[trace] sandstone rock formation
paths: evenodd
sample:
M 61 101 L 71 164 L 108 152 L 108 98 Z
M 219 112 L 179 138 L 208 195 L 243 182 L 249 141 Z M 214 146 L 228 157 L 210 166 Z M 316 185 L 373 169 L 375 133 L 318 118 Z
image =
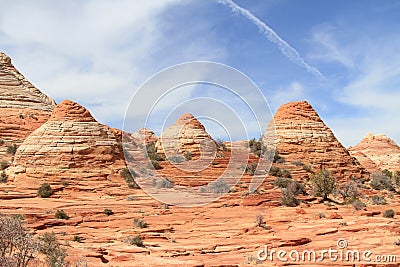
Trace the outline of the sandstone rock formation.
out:
M 357 177 L 361 177 L 365 171 L 336 138 L 332 132 L 325 124 L 309 103 L 305 101 L 293 102 L 282 105 L 277 111 L 274 116 L 275 138 L 277 152 L 285 158 L 287 164 L 291 164 L 297 162 L 311 167 L 311 170 L 316 171 L 323 168 L 330 170 L 339 178 L 346 179 L 352 176 Z
M 386 169 L 394 171 L 400 170 L 400 147 L 391 139 L 387 136 L 383 134 L 376 134 L 368 133 L 361 141 L 360 143 L 353 147 L 350 147 L 349 150 L 350 154 L 357 158 L 360 162 L 366 169 L 371 168 L 371 162 L 374 163 L 374 167 L 382 170 Z
M 62 178 L 77 179 L 85 181 L 85 179 L 103 180 L 124 166 L 124 161 L 120 144 L 117 139 L 106 126 L 100 124 L 93 118 L 88 110 L 76 103 L 66 100 L 59 104 L 53 111 L 49 120 L 39 128 L 32 133 L 21 145 L 17 150 L 14 161 L 14 174 L 20 174 L 29 177 L 54 179 L 58 180 Z
M 199 155 L 203 149 L 206 150 L 215 148 L 215 142 L 210 135 L 206 132 L 205 128 L 192 114 L 186 113 L 181 116 L 175 123 L 166 129 L 158 140 L 156 145 L 157 149 L 157 152 L 163 153 L 165 150 L 167 153 L 183 153 L 187 151 L 191 152 L 194 155 Z
M 1 140 L 0 157 L 8 159 L 6 152 L 6 147 L 15 144 L 19 144 L 32 132 L 49 119 L 51 112 L 55 106 L 55 102 L 36 88 L 12 65 L 10 57 L 0 51 L 0 138 Z
M 151 130 L 146 128 L 142 128 L 132 134 L 132 137 L 138 140 L 144 140 L 142 141 L 146 144 L 148 144 L 152 142 L 156 142 L 158 138 L 156 134 Z

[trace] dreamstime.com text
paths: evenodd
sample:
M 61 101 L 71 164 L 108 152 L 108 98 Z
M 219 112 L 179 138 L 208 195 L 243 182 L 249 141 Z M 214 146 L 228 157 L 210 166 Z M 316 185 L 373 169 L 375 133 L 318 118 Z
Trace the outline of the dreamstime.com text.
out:
M 390 263 L 396 263 L 397 259 L 396 255 L 375 255 L 371 250 L 364 250 L 362 251 L 354 249 L 348 249 L 348 242 L 344 239 L 339 239 L 336 244 L 336 248 L 330 247 L 327 249 L 318 251 L 312 250 L 302 250 L 304 251 L 292 250 L 288 251 L 281 249 L 270 249 L 266 244 L 264 249 L 258 251 L 257 256 L 258 260 L 263 261 L 273 261 L 277 260 L 283 262 L 321 262 L 325 261 L 340 262 L 367 262 Z

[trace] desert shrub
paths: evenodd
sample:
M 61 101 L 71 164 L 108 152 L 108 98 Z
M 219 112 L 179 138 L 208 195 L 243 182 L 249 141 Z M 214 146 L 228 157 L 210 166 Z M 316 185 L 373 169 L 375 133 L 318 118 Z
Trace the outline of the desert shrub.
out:
M 277 151 L 274 155 L 273 162 L 276 163 L 285 163 L 285 158 L 283 158 Z
M 262 214 L 258 214 L 255 219 L 256 225 L 258 227 L 259 227 L 263 228 L 267 230 L 271 229 L 271 227 L 267 226 L 265 220 L 264 222 L 264 218 Z
M 311 167 L 312 166 L 306 165 L 302 165 L 302 169 L 308 172 L 312 172 Z
M 336 184 L 336 180 L 332 175 L 330 171 L 323 169 L 317 173 L 311 176 L 311 185 L 313 194 L 318 197 L 322 197 L 325 200 L 327 200 L 328 195 L 332 193 L 334 191 Z
M 252 176 L 255 175 L 257 169 L 258 163 L 250 163 L 252 164 L 248 164 L 245 169 L 245 173 L 246 173 Z
M 208 187 L 212 193 L 218 194 L 225 193 L 229 192 L 230 190 L 229 186 L 223 178 L 221 178 L 217 180 L 212 182 L 208 185 Z
M 152 182 L 152 186 L 158 189 L 165 188 L 172 188 L 174 185 L 174 183 L 170 180 L 167 178 L 160 178 L 158 179 L 153 179 Z
M 67 255 L 66 250 L 61 245 L 57 239 L 55 234 L 53 233 L 44 233 L 39 237 L 40 247 L 40 252 L 44 254 L 46 257 L 45 261 L 48 267 L 60 267 L 69 266 L 66 264 L 68 264 L 65 259 Z
M 148 226 L 148 225 L 145 221 L 141 219 L 135 218 L 133 222 L 134 226 L 138 228 L 147 228 Z
M 273 166 L 272 166 L 269 171 L 269 175 L 277 177 L 282 177 L 282 172 L 279 167 Z
M 248 142 L 248 145 L 252 153 L 259 157 L 263 154 L 266 149 L 265 145 L 264 147 L 261 137 L 259 140 L 257 140 L 254 138 Z
M 4 140 L 2 139 L 0 139 L 0 145 L 3 145 L 4 144 Z
M 281 188 L 286 188 L 288 187 L 291 182 L 292 184 L 292 180 L 288 178 L 278 177 L 277 177 L 274 182 L 274 185 Z
M 123 168 L 120 173 L 120 175 L 125 181 L 128 187 L 134 189 L 140 188 L 136 181 L 134 177 L 136 177 L 139 175 L 137 174 L 133 170 L 129 170 L 128 168 Z
M 153 169 L 157 170 L 162 169 L 162 168 L 158 161 L 154 160 L 151 160 L 151 161 L 147 163 L 146 167 L 149 169 Z
M 139 247 L 144 247 L 144 245 L 142 237 L 139 235 L 137 235 L 133 237 L 129 236 L 125 238 L 124 242 L 130 245 L 135 245 Z
M 9 167 L 9 163 L 8 162 L 3 160 L 4 161 L 0 162 L 0 170 L 3 170 Z
M 53 196 L 53 191 L 50 185 L 46 183 L 43 184 L 38 188 L 37 195 L 41 197 L 42 198 L 47 198 L 51 196 L 52 194 Z
M 168 161 L 175 163 L 181 163 L 186 161 L 185 157 L 181 155 L 175 155 L 168 157 Z
M 70 217 L 66 214 L 64 210 L 57 210 L 55 214 L 55 218 L 58 219 L 63 219 L 68 220 Z
M 73 240 L 75 242 L 81 243 L 82 242 L 82 238 L 78 235 L 74 235 Z
M 147 156 L 150 160 L 159 161 L 164 161 L 165 159 L 165 155 L 160 153 L 157 153 L 156 142 L 155 141 L 148 143 L 146 146 L 146 152 Z
M 187 159 L 185 160 L 191 160 L 193 158 L 193 154 L 189 151 L 187 151 L 184 153 L 184 157 Z
M 107 215 L 108 216 L 110 216 L 114 214 L 114 212 L 110 209 L 104 209 L 103 213 Z
M 16 152 L 18 147 L 17 146 L 16 144 L 11 144 L 13 145 L 7 146 L 7 150 L 6 150 L 8 154 L 15 155 Z
M 302 166 L 305 165 L 301 162 L 303 161 L 298 160 L 294 161 L 291 163 L 296 166 Z
M 400 246 L 400 238 L 396 238 L 398 239 L 394 241 L 394 245 L 399 246 Z
M 0 175 L 0 183 L 6 183 L 7 181 L 7 175 L 3 172 L 1 172 Z
M 393 173 L 389 170 L 388 169 L 384 169 L 382 172 L 382 174 L 392 178 L 393 177 Z
M 282 206 L 294 207 L 298 205 L 299 205 L 299 201 L 292 192 L 291 192 L 287 189 L 285 188 L 281 190 L 281 194 L 280 203 Z
M 345 200 L 349 200 L 354 199 L 360 196 L 360 193 L 358 189 L 359 187 L 357 183 L 353 181 L 348 181 L 343 187 L 338 190 L 338 192 L 342 197 Z
M 394 216 L 395 214 L 393 209 L 388 209 L 390 210 L 386 210 L 383 215 L 383 217 L 388 218 L 394 218 Z
M 0 215 L 0 266 L 9 267 L 24 267 L 28 266 L 30 261 L 35 257 L 38 251 L 39 243 L 32 236 L 24 225 L 21 216 Z
M 371 174 L 371 180 L 370 185 L 373 189 L 378 190 L 383 190 L 385 189 L 393 192 L 394 188 L 392 184 L 392 181 L 390 177 L 382 173 L 375 173 Z
M 224 140 L 218 139 L 216 141 L 216 146 L 218 151 L 227 151 L 227 148 L 224 142 L 222 141 Z
M 396 172 L 393 176 L 393 181 L 396 186 L 400 186 L 400 171 L 396 171 Z
M 290 171 L 286 169 L 284 169 L 281 171 L 282 177 L 287 178 L 291 178 L 292 177 Z
M 375 194 L 372 198 L 372 204 L 375 205 L 383 205 L 387 204 L 387 202 L 384 196 L 376 195 Z
M 300 194 L 305 195 L 306 193 L 304 186 L 300 183 L 296 181 L 292 181 L 286 188 L 290 193 L 296 196 Z
M 361 210 L 365 208 L 366 206 L 363 202 L 358 199 L 356 199 L 352 202 L 352 206 L 357 210 Z

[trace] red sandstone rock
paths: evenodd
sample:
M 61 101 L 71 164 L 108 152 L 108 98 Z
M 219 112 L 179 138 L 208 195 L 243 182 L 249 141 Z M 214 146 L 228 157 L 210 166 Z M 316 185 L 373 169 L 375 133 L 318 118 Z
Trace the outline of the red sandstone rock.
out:
M 365 165 L 365 168 L 374 170 L 373 167 L 378 168 L 381 170 L 388 169 L 394 171 L 400 170 L 400 147 L 390 138 L 383 134 L 379 134 L 375 135 L 369 132 L 361 141 L 360 143 L 353 147 L 349 147 L 349 152 L 355 157 L 359 160 L 362 165 Z M 371 164 L 372 161 L 374 165 Z
M 264 136 L 264 140 L 271 139 L 271 130 L 274 125 L 275 129 L 275 139 L 277 152 L 285 158 L 288 165 L 291 165 L 294 161 L 300 162 L 311 167 L 312 171 L 317 171 L 322 168 L 331 170 L 339 180 L 346 180 L 352 176 L 357 177 L 362 177 L 365 171 L 347 151 L 321 119 L 316 112 L 308 102 L 304 101 L 300 102 L 293 102 L 282 105 L 276 112 L 274 116 L 273 123 L 268 126 L 266 135 Z

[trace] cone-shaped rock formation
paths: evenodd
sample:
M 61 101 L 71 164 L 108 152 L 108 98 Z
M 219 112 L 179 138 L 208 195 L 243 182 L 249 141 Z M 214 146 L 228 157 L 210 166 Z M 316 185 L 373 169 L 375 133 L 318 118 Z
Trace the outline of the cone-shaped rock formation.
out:
M 124 167 L 124 162 L 120 144 L 112 133 L 109 128 L 99 123 L 93 118 L 88 110 L 78 104 L 68 100 L 65 100 L 56 107 L 52 113 L 51 118 L 44 124 L 30 135 L 19 147 L 15 156 L 14 165 L 15 173 L 23 173 L 30 177 L 35 177 L 39 178 L 46 177 L 81 179 L 87 178 L 98 179 L 103 179 L 107 177 L 118 169 Z
M 387 169 L 395 171 L 400 170 L 400 147 L 391 139 L 387 136 L 383 134 L 379 134 L 375 135 L 369 132 L 361 141 L 360 143 L 353 147 L 350 147 L 349 150 L 350 154 L 357 158 L 364 167 L 365 164 L 365 168 L 369 168 L 371 164 L 367 164 L 372 161 L 376 167 L 382 170 Z M 369 159 L 369 161 L 365 159 L 365 157 Z

